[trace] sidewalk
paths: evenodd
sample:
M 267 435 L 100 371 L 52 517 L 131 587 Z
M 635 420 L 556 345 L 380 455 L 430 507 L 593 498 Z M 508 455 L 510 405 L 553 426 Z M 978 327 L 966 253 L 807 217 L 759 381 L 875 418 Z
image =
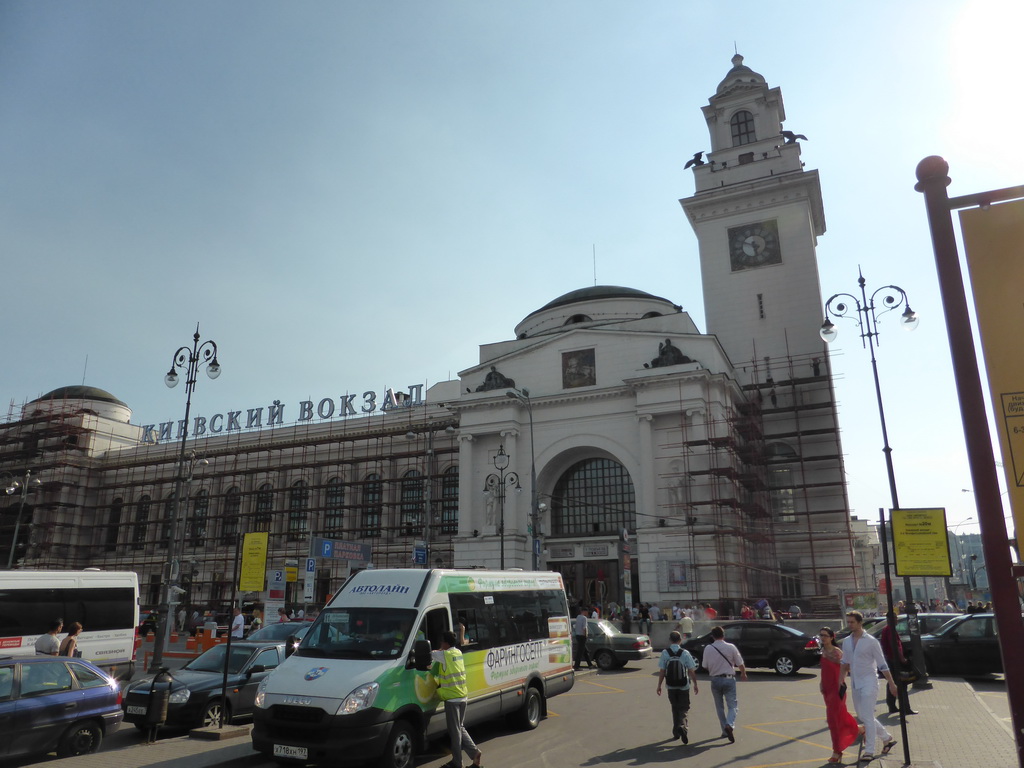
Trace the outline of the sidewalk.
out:
M 117 750 L 105 750 L 89 755 L 50 761 L 44 764 L 49 768 L 210 768 L 216 766 L 226 766 L 237 760 L 243 762 L 255 755 L 248 732 L 251 726 L 244 726 L 245 736 L 219 741 L 211 741 L 184 736 L 162 739 L 151 745 L 139 744 Z

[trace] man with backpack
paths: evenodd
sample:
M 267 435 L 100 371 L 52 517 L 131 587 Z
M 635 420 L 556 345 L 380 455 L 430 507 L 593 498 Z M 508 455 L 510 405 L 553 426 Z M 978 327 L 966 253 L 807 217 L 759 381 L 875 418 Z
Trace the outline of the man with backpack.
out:
M 678 631 L 672 631 L 669 636 L 670 646 L 662 652 L 659 662 L 659 672 L 657 690 L 657 695 L 661 696 L 663 683 L 666 684 L 668 697 L 671 707 L 673 727 L 672 739 L 681 738 L 683 744 L 688 744 L 687 716 L 690 705 L 690 693 L 691 683 L 694 696 L 699 692 L 696 676 L 696 662 L 688 652 L 681 647 L 682 637 Z

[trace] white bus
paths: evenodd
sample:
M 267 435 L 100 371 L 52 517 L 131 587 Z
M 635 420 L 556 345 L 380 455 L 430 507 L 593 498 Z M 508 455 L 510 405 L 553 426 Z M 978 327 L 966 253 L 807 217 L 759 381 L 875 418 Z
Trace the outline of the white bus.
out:
M 135 644 L 139 613 L 138 576 L 133 572 L 115 572 L 94 570 L 60 571 L 0 570 L 0 656 L 35 655 L 34 642 L 49 630 L 52 620 L 63 619 L 65 629 L 57 638 L 66 638 L 66 628 L 74 621 L 84 627 L 77 644 L 83 658 L 104 669 L 115 678 L 127 680 L 134 674 Z
M 425 741 L 447 733 L 443 707 L 426 678 L 431 650 L 439 648 L 442 633 L 449 629 L 461 634 L 469 691 L 466 724 L 507 715 L 525 729 L 535 728 L 547 713 L 546 699 L 569 690 L 574 682 L 569 614 L 562 579 L 559 573 L 514 571 L 381 569 L 361 571 L 353 576 L 322 611 L 294 653 L 259 685 L 252 735 L 253 748 L 281 762 L 345 765 L 374 759 L 382 768 L 411 768 Z

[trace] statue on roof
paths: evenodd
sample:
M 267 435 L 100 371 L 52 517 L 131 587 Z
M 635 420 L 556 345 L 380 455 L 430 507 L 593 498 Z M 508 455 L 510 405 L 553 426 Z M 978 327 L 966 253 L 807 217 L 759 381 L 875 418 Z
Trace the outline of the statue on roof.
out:
M 686 363 L 691 363 L 695 361 L 685 355 L 676 347 L 671 343 L 670 339 L 666 339 L 664 343 L 658 343 L 659 355 L 649 363 L 644 364 L 644 368 L 651 368 L 664 367 Z
M 475 392 L 483 392 L 505 388 L 515 388 L 515 381 L 512 379 L 503 375 L 497 371 L 495 366 L 491 366 L 490 371 L 486 376 L 483 383 L 476 388 Z

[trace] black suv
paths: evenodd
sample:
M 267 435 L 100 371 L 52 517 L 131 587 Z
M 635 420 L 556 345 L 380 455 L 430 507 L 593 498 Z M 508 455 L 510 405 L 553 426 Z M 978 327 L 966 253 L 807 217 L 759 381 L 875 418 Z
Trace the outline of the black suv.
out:
M 818 665 L 822 654 L 818 639 L 791 627 L 766 621 L 739 621 L 722 625 L 726 641 L 735 645 L 742 655 L 746 667 L 765 667 L 774 669 L 779 675 L 794 675 L 800 668 Z M 713 642 L 712 634 L 708 633 L 686 641 L 683 647 L 691 653 L 700 667 L 705 648 Z

